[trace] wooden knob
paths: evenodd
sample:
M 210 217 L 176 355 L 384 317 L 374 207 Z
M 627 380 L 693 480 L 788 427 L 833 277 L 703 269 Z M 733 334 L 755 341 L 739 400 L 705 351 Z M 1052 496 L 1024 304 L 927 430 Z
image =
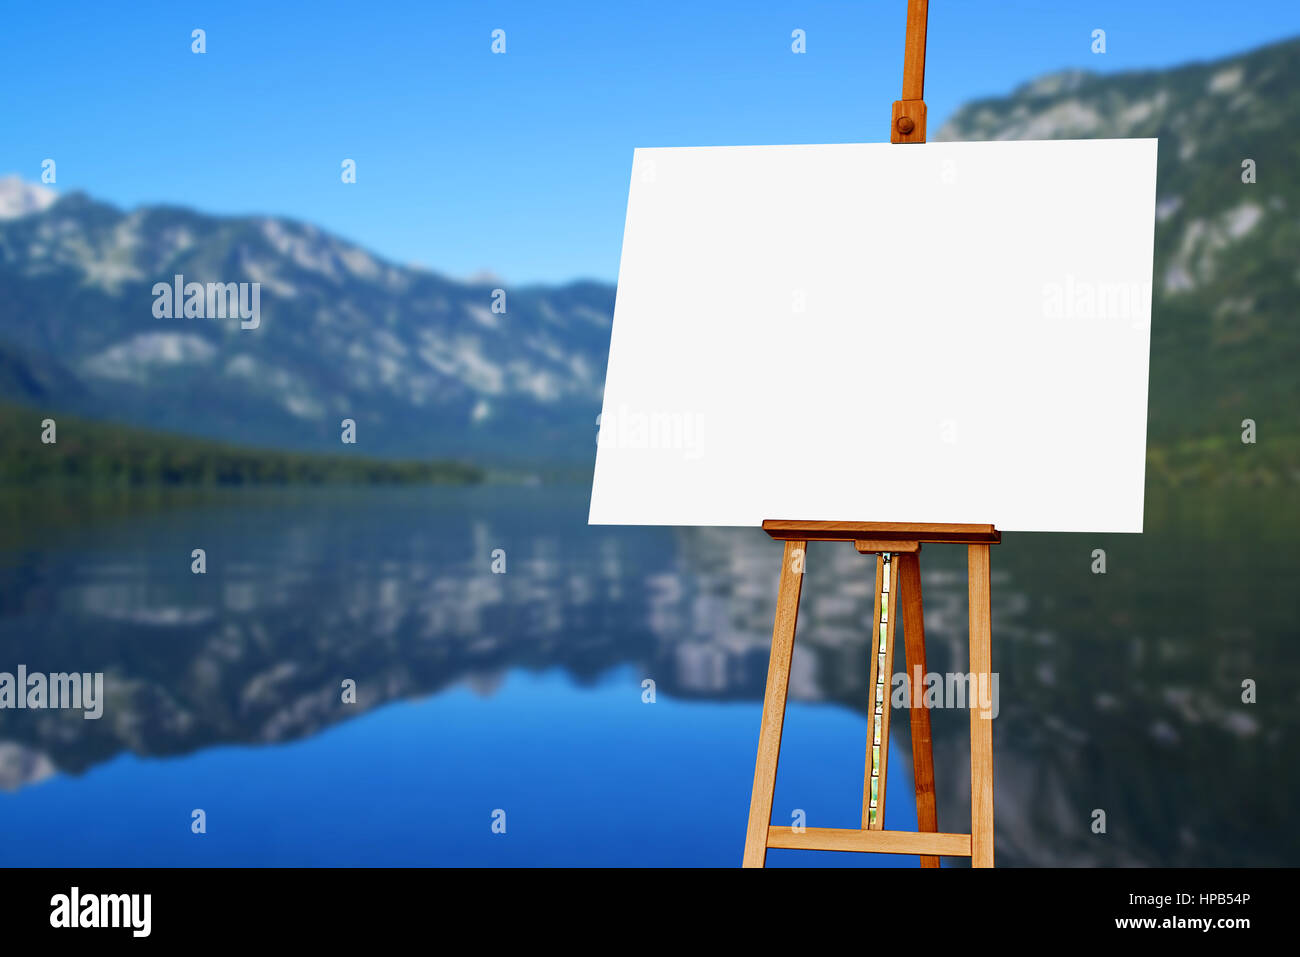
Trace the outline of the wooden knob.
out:
M 898 131 L 903 135 L 907 135 L 913 132 L 915 125 L 914 121 L 909 117 L 904 115 L 899 117 L 896 124 Z

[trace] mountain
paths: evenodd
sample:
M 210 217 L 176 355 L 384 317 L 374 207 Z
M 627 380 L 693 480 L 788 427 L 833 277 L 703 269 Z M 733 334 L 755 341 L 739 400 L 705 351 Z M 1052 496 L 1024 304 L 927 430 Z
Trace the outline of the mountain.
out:
M 221 217 L 163 205 L 124 211 L 77 193 L 59 197 L 11 179 L 0 181 L 0 397 L 234 442 L 291 449 L 338 451 L 341 418 L 354 418 L 365 454 L 590 465 L 606 360 L 615 288 L 597 283 L 512 288 L 490 278 L 465 282 L 394 264 L 308 224 L 273 217 Z M 969 103 L 938 131 L 936 140 L 1160 137 L 1149 426 L 1150 472 L 1157 481 L 1300 481 L 1300 325 L 1295 324 L 1300 233 L 1300 40 L 1293 39 L 1238 56 L 1166 70 L 1102 75 L 1073 71 L 1039 78 L 1006 96 Z M 153 286 L 180 273 L 190 282 L 261 282 L 261 320 L 254 330 L 227 319 L 164 319 L 153 315 Z M 1243 419 L 1256 420 L 1258 444 L 1240 443 Z M 1257 183 L 1242 182 L 1242 162 L 1255 163 Z M 506 292 L 506 312 L 491 309 L 496 288 Z
M 1249 53 L 1168 70 L 1102 75 L 1074 71 L 1046 76 L 1023 86 L 1010 96 L 972 102 L 961 109 L 938 131 L 937 140 L 1159 137 L 1148 440 L 1155 477 L 1216 482 L 1229 478 L 1259 482 L 1300 481 L 1300 328 L 1295 315 L 1300 296 L 1300 41 L 1294 38 Z M 1243 419 L 1256 420 L 1257 445 L 1242 445 Z M 1243 183 L 1244 160 L 1254 160 L 1256 183 Z
M 394 265 L 308 224 L 270 217 L 217 217 L 177 207 L 147 207 L 127 212 L 75 192 L 50 203 L 36 187 L 23 194 L 10 181 L 0 193 L 0 210 L 10 211 L 0 225 L 0 396 L 39 406 L 245 444 L 303 450 L 340 451 L 341 419 L 355 420 L 358 450 L 370 455 L 503 461 L 580 461 L 591 458 L 613 306 L 613 286 L 581 282 L 555 287 L 505 287 L 504 312 L 494 311 L 496 282 L 457 282 L 427 271 Z M 189 283 L 261 283 L 258 324 L 220 318 L 160 318 L 154 314 L 154 283 L 171 283 L 178 273 Z

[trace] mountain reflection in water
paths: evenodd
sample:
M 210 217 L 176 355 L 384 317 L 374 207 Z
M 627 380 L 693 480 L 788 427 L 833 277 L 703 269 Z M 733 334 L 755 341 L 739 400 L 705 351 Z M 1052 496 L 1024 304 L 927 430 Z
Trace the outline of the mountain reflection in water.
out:
M 756 529 L 587 528 L 584 489 L 481 488 L 227 493 L 142 508 L 39 503 L 13 510 L 0 542 L 0 670 L 105 672 L 105 715 L 89 722 L 78 712 L 0 710 L 0 806 L 49 779 L 82 774 L 126 754 L 170 759 L 224 746 L 303 741 L 334 725 L 364 720 L 379 706 L 468 686 L 488 697 L 509 674 L 563 672 L 579 696 L 614 673 L 639 697 L 642 678 L 653 678 L 660 701 L 739 702 L 753 711 L 749 767 L 764 686 L 780 548 Z M 994 668 L 1000 674 L 1000 712 L 994 724 L 998 864 L 1296 864 L 1300 841 L 1287 822 L 1296 800 L 1297 554 L 1275 516 L 1298 514 L 1283 492 L 1251 491 L 1239 502 L 1150 492 L 1143 536 L 1009 535 L 993 551 Z M 791 699 L 842 714 L 865 715 L 872 562 L 845 544 L 811 545 L 792 672 Z M 930 671 L 966 671 L 966 555 L 958 546 L 926 546 L 922 564 Z M 932 715 L 941 828 L 964 831 L 968 794 L 967 712 L 948 709 Z M 892 782 L 910 780 L 907 713 L 896 713 Z M 599 766 L 578 733 L 566 760 Z M 206 549 L 207 575 L 189 571 L 193 548 Z M 1092 551 L 1106 549 L 1107 574 L 1091 574 Z M 1258 704 L 1241 703 L 1245 679 L 1258 682 Z M 357 704 L 341 704 L 340 685 L 356 680 Z M 505 549 L 506 574 L 492 574 L 493 550 Z M 1091 832 L 1094 810 L 1106 811 L 1107 833 Z M 693 739 L 708 739 L 708 721 L 689 729 Z

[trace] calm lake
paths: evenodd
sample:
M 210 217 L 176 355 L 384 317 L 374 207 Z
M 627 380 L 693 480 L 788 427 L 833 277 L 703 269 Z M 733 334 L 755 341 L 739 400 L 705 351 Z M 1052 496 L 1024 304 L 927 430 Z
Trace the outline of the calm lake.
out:
M 0 672 L 104 672 L 104 716 L 95 721 L 69 710 L 0 710 L 0 865 L 737 865 L 741 862 L 781 548 L 756 529 L 587 528 L 587 489 L 489 487 L 214 492 L 89 503 L 71 494 L 9 493 L 0 530 Z M 998 865 L 1300 865 L 1300 760 L 1299 497 L 1293 490 L 1233 489 L 1194 493 L 1148 490 L 1145 535 L 1008 535 L 993 550 L 993 665 L 1000 678 L 994 728 Z M 858 827 L 865 746 L 873 562 L 842 543 L 810 546 L 773 823 Z M 927 545 L 921 557 L 931 671 L 966 671 L 965 549 Z M 949 708 L 932 714 L 940 830 L 968 831 L 968 712 Z M 886 827 L 916 828 L 907 711 L 894 712 Z M 916 866 L 918 859 L 772 850 L 772 866 Z M 194 548 L 206 550 L 206 575 L 190 572 Z M 191 832 L 194 809 L 204 811 L 207 833 Z M 1094 549 L 1105 549 L 1106 574 L 1094 574 Z M 344 681 L 356 681 L 356 703 L 342 701 Z M 493 573 L 494 550 L 504 549 L 505 574 Z M 1257 702 L 1242 703 L 1245 681 L 1255 682 Z

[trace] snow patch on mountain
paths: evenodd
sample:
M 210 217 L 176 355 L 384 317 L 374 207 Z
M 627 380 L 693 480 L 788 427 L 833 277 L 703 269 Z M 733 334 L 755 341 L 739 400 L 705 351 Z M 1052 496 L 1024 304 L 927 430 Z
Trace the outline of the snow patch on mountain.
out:
M 124 342 L 116 344 L 84 360 L 82 366 L 84 371 L 93 376 L 121 381 L 147 382 L 152 371 L 160 367 L 176 367 L 186 365 L 202 365 L 210 362 L 217 353 L 217 348 L 209 341 L 195 334 L 164 332 L 141 333 Z
M 16 175 L 0 177 L 0 220 L 14 219 L 43 211 L 53 204 L 57 198 L 56 192 L 44 186 L 25 182 L 22 178 Z

